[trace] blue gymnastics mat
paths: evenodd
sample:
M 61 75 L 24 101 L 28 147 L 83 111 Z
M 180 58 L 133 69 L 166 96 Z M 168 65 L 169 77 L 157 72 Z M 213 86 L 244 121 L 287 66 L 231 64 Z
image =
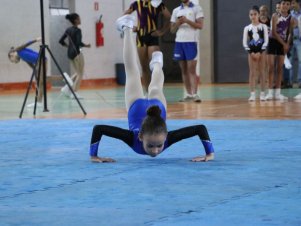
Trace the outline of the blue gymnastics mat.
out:
M 93 124 L 107 124 L 127 128 L 127 120 L 12 120 L 0 122 L 0 225 L 62 226 L 102 225 L 107 226 L 127 225 L 131 226 L 152 225 L 156 226 L 177 225 L 189 226 L 262 225 L 301 225 L 301 141 L 300 137 L 301 121 L 275 120 L 264 121 L 236 120 L 169 120 L 168 125 L 170 130 L 196 124 L 206 124 L 216 150 L 216 161 L 204 163 L 194 163 L 187 161 L 198 155 L 203 155 L 204 151 L 199 138 L 193 138 L 177 143 L 156 158 L 152 158 L 135 154 L 128 146 L 117 140 L 105 136 L 100 143 L 100 155 L 117 159 L 116 163 L 97 164 L 89 161 L 89 146 Z

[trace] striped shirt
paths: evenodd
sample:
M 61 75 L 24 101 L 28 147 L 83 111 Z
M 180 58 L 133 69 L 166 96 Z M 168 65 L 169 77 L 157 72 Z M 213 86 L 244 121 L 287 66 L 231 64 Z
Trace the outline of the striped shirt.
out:
M 138 21 L 137 30 L 138 28 L 139 35 L 142 36 L 151 32 L 157 30 L 157 25 L 160 12 L 164 11 L 165 6 L 162 2 L 157 8 L 155 8 L 151 5 L 151 1 L 137 0 L 136 1 L 132 3 L 130 7 L 133 11 L 137 11 Z

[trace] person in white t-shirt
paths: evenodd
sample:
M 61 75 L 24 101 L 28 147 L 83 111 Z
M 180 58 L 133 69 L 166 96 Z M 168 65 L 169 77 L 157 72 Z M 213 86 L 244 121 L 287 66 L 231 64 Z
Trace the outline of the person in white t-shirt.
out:
M 183 102 L 201 102 L 201 100 L 197 93 L 198 85 L 196 81 L 197 50 L 197 29 L 202 29 L 203 27 L 204 14 L 201 6 L 194 4 L 189 0 L 181 0 L 181 5 L 173 10 L 171 20 L 171 32 L 176 34 L 176 40 L 174 52 L 174 60 L 179 61 L 180 66 L 183 80 L 187 94 L 184 98 L 179 101 Z

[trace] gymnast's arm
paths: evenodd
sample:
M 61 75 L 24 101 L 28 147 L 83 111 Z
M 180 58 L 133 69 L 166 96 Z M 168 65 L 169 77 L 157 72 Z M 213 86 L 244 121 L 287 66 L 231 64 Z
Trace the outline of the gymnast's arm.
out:
M 184 139 L 186 139 L 198 135 L 204 147 L 206 155 L 204 156 L 198 156 L 192 159 L 191 161 L 196 162 L 213 160 L 214 158 L 214 149 L 209 136 L 207 129 L 204 125 L 194 125 L 196 126 L 191 126 L 172 131 L 169 131 L 167 137 L 167 146 L 169 147 L 173 144 Z
M 97 156 L 98 152 L 98 149 L 100 141 L 103 135 L 121 140 L 130 146 L 133 146 L 134 134 L 132 131 L 113 126 L 103 125 L 97 125 L 95 126 L 94 126 L 92 135 L 91 139 L 90 150 L 91 161 L 94 162 L 115 162 L 115 160 L 110 158 L 106 158 L 100 157 Z
M 15 48 L 14 47 L 14 51 L 20 51 L 29 46 L 32 45 L 32 44 L 37 42 L 41 40 L 40 38 L 37 38 L 33 40 L 28 42 L 27 43 Z
M 61 37 L 59 40 L 59 42 L 62 46 L 67 47 L 68 47 L 68 44 L 66 44 L 65 40 L 67 37 L 67 30 Z

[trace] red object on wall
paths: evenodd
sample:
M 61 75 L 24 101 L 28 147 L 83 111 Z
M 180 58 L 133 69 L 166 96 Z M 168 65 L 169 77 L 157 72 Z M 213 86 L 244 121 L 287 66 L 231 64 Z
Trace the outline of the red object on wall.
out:
M 97 47 L 102 46 L 104 46 L 104 38 L 102 32 L 102 28 L 103 30 L 104 24 L 100 21 L 99 20 L 96 24 L 96 45 Z

